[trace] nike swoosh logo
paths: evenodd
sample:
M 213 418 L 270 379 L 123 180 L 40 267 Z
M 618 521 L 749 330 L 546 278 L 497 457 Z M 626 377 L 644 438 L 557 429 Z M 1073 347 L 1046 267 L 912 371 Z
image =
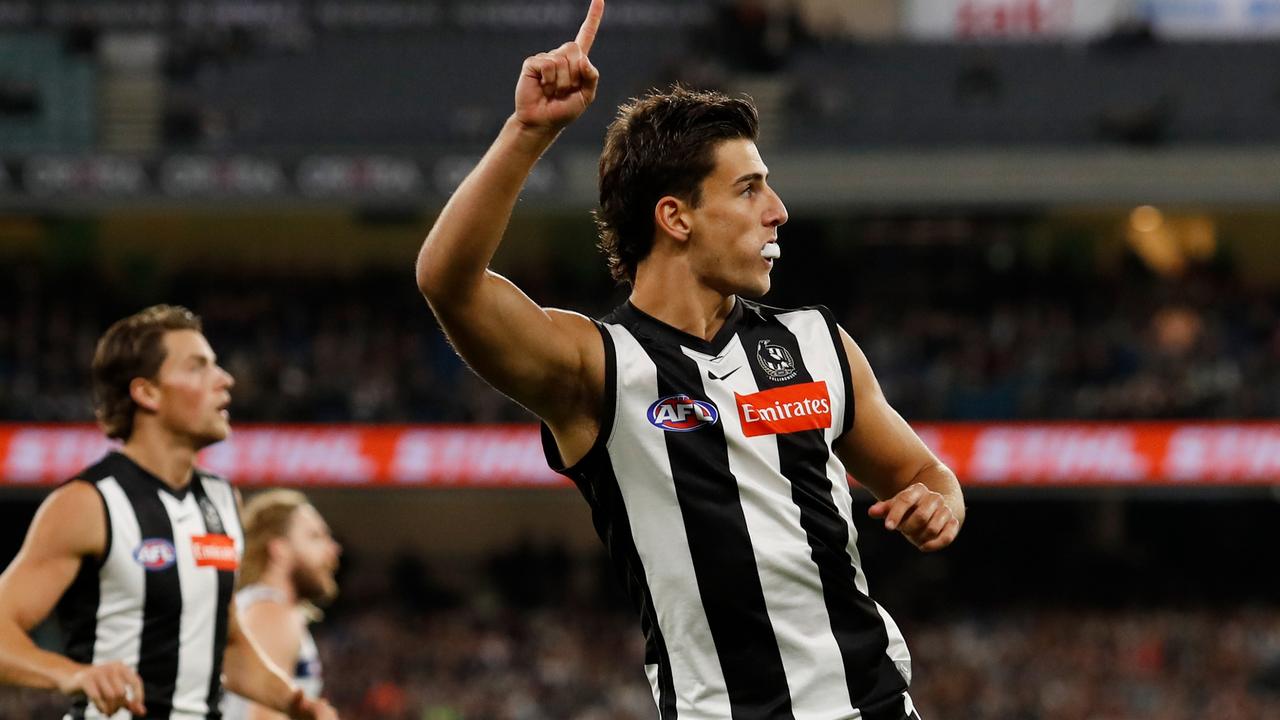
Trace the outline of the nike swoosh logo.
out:
M 712 380 L 724 380 L 741 369 L 741 365 L 740 367 L 734 369 L 723 375 L 718 377 L 710 371 L 708 371 L 708 378 Z

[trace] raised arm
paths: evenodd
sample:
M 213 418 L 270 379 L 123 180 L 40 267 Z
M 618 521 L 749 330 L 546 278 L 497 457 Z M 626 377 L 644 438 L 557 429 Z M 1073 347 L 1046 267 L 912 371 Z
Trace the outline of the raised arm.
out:
M 960 486 L 953 472 L 938 459 L 887 401 L 862 351 L 842 328 L 840 332 L 849 364 L 856 403 L 853 427 L 838 441 L 837 454 L 855 479 L 874 494 L 878 501 L 869 508 L 870 516 L 883 519 L 887 530 L 896 530 L 923 551 L 940 550 L 953 542 L 964 520 L 965 508 Z
M 604 12 L 604 0 L 593 0 L 575 41 L 525 59 L 515 92 L 515 110 L 482 160 L 460 185 L 439 216 L 420 249 L 416 269 L 418 285 L 458 352 L 486 380 L 548 421 L 555 429 L 594 409 L 603 379 L 603 347 L 598 333 L 588 319 L 578 314 L 541 308 L 505 278 L 487 268 L 506 228 L 515 203 L 534 164 L 563 128 L 580 116 L 595 97 L 599 74 L 587 57 Z
M 0 683 L 56 690 L 69 694 L 84 694 L 104 715 L 112 715 L 122 707 L 137 715 L 145 714 L 142 680 L 133 669 L 119 662 L 85 665 L 35 646 L 29 635 L 30 630 L 47 617 L 74 579 L 83 559 L 101 557 L 106 549 L 106 520 L 104 506 L 96 490 L 86 482 L 71 482 L 52 493 L 36 513 L 19 553 L 0 577 Z

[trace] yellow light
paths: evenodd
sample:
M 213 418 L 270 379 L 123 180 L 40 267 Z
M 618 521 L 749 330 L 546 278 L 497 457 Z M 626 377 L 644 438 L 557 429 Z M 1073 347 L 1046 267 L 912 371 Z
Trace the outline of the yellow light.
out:
M 1164 221 L 1163 214 L 1155 207 L 1148 205 L 1144 205 L 1138 207 L 1133 210 L 1130 216 L 1130 223 L 1133 229 L 1139 232 L 1144 233 L 1152 232 L 1160 228 Z

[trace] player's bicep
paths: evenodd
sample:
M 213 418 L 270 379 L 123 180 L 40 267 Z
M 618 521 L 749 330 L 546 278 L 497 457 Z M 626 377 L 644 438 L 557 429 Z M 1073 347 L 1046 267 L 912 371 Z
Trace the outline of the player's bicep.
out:
M 82 560 L 99 556 L 105 551 L 106 537 L 105 511 L 97 491 L 86 483 L 74 481 L 56 490 L 41 506 L 35 515 L 19 553 L 0 576 L 0 615 L 15 622 L 25 630 L 29 630 L 47 617 L 79 571 Z
M 836 453 L 853 478 L 881 499 L 891 496 L 908 485 L 920 470 L 938 460 L 901 416 L 888 402 L 865 356 L 855 343 L 842 328 L 840 332 L 848 361 L 856 402 L 853 427 L 837 441 Z
M 577 402 L 573 393 L 564 390 L 584 381 L 593 348 L 603 355 L 598 333 L 589 319 L 576 313 L 540 307 L 507 279 L 489 271 L 479 289 L 466 301 L 432 306 L 450 340 L 463 359 L 482 377 L 500 391 L 544 417 L 558 415 L 561 403 Z

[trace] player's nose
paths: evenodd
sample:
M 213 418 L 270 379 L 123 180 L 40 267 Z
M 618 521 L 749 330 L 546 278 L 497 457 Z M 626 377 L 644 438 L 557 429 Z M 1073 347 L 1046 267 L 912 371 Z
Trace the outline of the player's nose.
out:
M 768 191 L 770 196 L 771 201 L 764 217 L 764 225 L 771 227 L 776 227 L 785 224 L 789 218 L 787 210 L 779 195 L 770 188 Z

